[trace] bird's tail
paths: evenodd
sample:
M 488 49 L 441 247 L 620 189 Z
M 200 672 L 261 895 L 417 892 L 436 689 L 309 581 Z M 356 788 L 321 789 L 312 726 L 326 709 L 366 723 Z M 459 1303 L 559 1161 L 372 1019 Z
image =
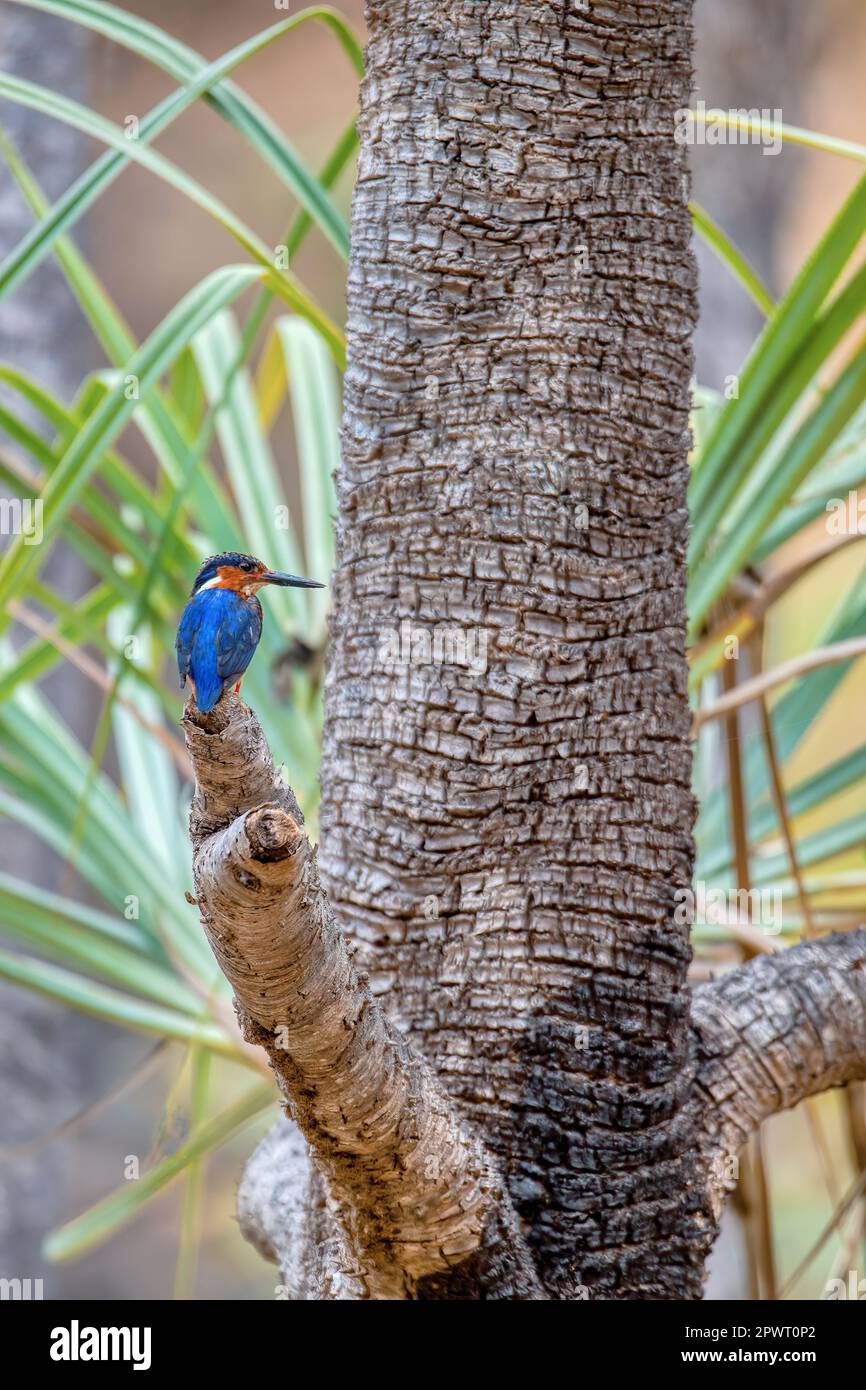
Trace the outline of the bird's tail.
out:
M 222 679 L 215 675 L 201 675 L 196 682 L 195 689 L 196 704 L 199 711 L 203 713 L 207 713 L 212 710 L 222 696 L 224 685 Z

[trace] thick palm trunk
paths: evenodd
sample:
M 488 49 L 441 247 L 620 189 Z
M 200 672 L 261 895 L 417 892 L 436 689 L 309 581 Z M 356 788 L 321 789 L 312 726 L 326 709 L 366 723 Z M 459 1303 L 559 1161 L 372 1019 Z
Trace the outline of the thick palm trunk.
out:
M 407 6 L 387 0 L 369 5 L 371 37 L 362 106 L 362 154 L 354 205 L 339 568 L 335 590 L 324 775 L 323 866 L 333 902 L 394 1014 L 505 1162 L 513 1196 L 552 1289 L 587 1283 L 596 1293 L 672 1292 L 667 1265 L 685 1220 L 675 1195 L 686 1177 L 681 1103 L 686 1036 L 687 930 L 672 923 L 674 891 L 690 883 L 692 805 L 683 628 L 687 417 L 694 293 L 684 149 L 673 140 L 675 110 L 689 102 L 690 4 L 467 3 L 447 12 L 434 0 Z M 466 637 L 472 665 L 425 660 L 425 641 L 444 623 Z M 415 648 L 408 664 L 382 659 L 391 630 Z

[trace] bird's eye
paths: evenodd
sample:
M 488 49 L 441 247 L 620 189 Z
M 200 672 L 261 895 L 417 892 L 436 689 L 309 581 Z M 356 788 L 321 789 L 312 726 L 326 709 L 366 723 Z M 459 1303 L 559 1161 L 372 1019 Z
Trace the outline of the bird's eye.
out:
M 252 562 L 247 559 L 241 562 L 241 568 L 245 571 L 249 572 L 253 569 Z

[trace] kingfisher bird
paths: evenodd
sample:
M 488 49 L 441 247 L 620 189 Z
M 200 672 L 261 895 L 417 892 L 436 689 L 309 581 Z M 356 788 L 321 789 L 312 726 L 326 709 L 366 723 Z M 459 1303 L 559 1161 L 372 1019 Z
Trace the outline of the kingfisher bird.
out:
M 307 588 L 324 588 L 316 581 L 273 571 L 255 557 L 237 552 L 226 552 L 205 559 L 196 577 L 189 600 L 180 619 L 175 643 L 181 690 L 189 680 L 198 710 L 205 713 L 213 709 L 225 691 L 233 686 L 236 695 L 261 636 L 264 613 L 255 591 L 267 584 Z

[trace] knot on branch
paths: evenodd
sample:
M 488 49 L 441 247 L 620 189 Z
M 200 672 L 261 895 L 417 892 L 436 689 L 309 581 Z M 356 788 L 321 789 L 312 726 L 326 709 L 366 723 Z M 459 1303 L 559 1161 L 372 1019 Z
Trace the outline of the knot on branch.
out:
M 293 817 L 276 805 L 261 807 L 247 814 L 245 826 L 252 857 L 262 862 L 275 862 L 286 859 L 295 854 L 305 840 L 305 836 Z

